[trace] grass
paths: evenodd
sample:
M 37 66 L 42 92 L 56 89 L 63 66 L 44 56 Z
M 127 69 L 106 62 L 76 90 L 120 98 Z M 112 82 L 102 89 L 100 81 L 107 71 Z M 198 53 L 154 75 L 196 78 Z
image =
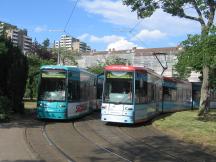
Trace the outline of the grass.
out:
M 206 148 L 208 151 L 216 153 L 216 111 L 211 110 L 209 113 L 205 118 L 203 117 L 199 117 L 197 116 L 198 112 L 196 111 L 188 111 L 178 112 L 171 114 L 166 114 L 162 116 L 153 122 L 153 125 L 166 133 L 166 134 L 177 137 L 179 139 L 183 140 L 187 142 L 198 144 Z

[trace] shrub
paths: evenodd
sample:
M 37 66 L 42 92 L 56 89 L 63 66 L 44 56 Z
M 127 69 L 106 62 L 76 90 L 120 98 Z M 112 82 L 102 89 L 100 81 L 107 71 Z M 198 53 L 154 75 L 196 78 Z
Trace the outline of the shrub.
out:
M 4 120 L 9 118 L 9 115 L 11 111 L 11 104 L 10 100 L 6 97 L 4 96 L 0 96 L 0 120 Z

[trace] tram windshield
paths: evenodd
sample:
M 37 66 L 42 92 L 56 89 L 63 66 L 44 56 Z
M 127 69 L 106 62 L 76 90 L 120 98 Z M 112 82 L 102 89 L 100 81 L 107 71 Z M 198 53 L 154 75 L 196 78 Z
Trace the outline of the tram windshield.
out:
M 128 104 L 132 104 L 132 99 L 133 99 L 132 95 L 133 89 L 133 73 L 131 72 L 124 72 L 116 71 L 114 72 L 107 72 L 106 75 L 105 85 L 104 94 L 104 102 L 107 103 Z
M 65 98 L 66 82 L 66 72 L 62 70 L 61 71 L 57 70 L 45 70 L 47 71 L 42 71 L 40 83 L 39 88 L 39 92 L 38 99 L 40 100 L 57 101 L 65 101 L 66 97 Z

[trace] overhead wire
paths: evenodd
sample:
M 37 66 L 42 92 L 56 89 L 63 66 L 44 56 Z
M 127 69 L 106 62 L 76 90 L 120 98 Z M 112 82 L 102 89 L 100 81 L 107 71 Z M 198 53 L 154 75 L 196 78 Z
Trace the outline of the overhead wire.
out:
M 161 74 L 162 76 L 163 74 L 168 67 L 166 58 L 166 54 L 164 53 L 153 53 L 153 55 L 157 60 L 160 64 L 163 69 L 162 73 Z M 142 19 L 136 23 L 129 31 L 128 29 L 128 34 L 129 34 L 134 38 L 138 40 L 141 44 L 145 46 L 145 43 L 139 38 L 134 34 L 133 33 L 133 32 L 135 29 L 136 28 L 139 26 L 143 19 Z M 159 54 L 164 55 L 165 59 L 165 63 L 166 65 L 165 66 L 163 65 L 162 64 L 158 57 L 157 56 L 157 55 L 161 55 Z
M 73 8 L 72 9 L 67 21 L 64 27 L 64 32 L 66 32 L 67 27 L 74 12 L 79 0 L 76 0 L 76 1 Z

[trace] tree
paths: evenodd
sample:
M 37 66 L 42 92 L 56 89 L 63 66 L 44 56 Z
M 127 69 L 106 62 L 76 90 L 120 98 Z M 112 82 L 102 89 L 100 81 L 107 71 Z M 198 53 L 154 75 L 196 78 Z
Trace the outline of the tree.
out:
M 28 61 L 29 69 L 27 82 L 26 86 L 25 97 L 32 99 L 37 97 L 37 90 L 39 78 L 39 74 L 40 68 L 42 65 L 49 65 L 56 64 L 55 60 L 51 59 L 43 59 L 38 56 L 33 54 L 29 54 L 28 59 L 27 57 Z
M 75 65 L 75 66 L 79 64 L 76 62 L 75 56 L 76 57 L 80 56 L 80 53 L 76 52 L 77 51 L 68 50 L 67 48 L 63 47 L 62 46 L 59 50 L 59 48 L 55 48 L 52 50 L 54 54 L 54 55 L 58 55 L 59 54 L 60 59 L 60 63 L 64 65 L 68 64 L 71 65 Z
M 43 46 L 43 48 L 48 49 L 50 45 L 50 40 L 48 38 L 44 40 L 42 44 Z
M 156 10 L 160 8 L 165 12 L 170 14 L 173 16 L 177 16 L 181 18 L 185 18 L 200 23 L 201 27 L 201 37 L 206 37 L 209 33 L 210 30 L 213 25 L 215 14 L 216 5 L 216 1 L 214 0 L 123 0 L 123 4 L 128 5 L 126 6 L 131 6 L 132 10 L 133 11 L 137 11 L 138 17 L 143 18 L 150 17 Z M 203 115 L 204 110 L 207 109 L 206 105 L 209 83 L 209 72 L 210 68 L 208 65 L 207 60 L 203 60 L 202 69 L 202 74 L 203 80 L 201 90 L 201 95 L 199 113 L 198 115 Z M 192 9 L 194 9 L 197 14 L 197 16 L 194 16 L 193 12 L 191 15 L 187 14 L 185 10 L 189 7 Z M 204 59 L 205 55 L 205 53 L 202 53 Z
M 3 96 L 9 99 L 13 111 L 16 112 L 22 113 L 24 109 L 22 102 L 22 101 L 24 95 L 26 80 L 27 80 L 28 68 L 27 58 L 23 54 L 19 48 L 13 46 L 13 44 L 9 41 L 2 39 L 0 39 L 0 96 Z
M 130 64 L 129 60 L 118 57 L 115 57 L 111 56 L 107 58 L 106 58 L 104 62 L 103 61 L 99 61 L 96 63 L 98 64 L 90 67 L 88 67 L 88 69 L 89 71 L 96 74 L 100 74 L 103 73 L 104 66 L 116 64 L 121 65 L 126 65 L 126 64 L 130 65 L 131 63 Z
M 41 59 L 52 59 L 56 60 L 55 54 L 54 56 L 52 53 L 52 52 L 49 47 L 50 44 L 49 39 L 47 39 L 43 41 L 42 46 L 41 44 L 37 42 L 37 40 L 34 41 L 32 47 L 31 52 L 29 52 L 30 56 L 32 54 L 38 55 Z
M 215 53 L 216 49 L 216 33 L 209 33 L 211 34 L 204 36 L 206 37 L 199 35 L 189 35 L 187 40 L 183 41 L 182 44 L 183 49 L 184 49 L 178 57 L 178 62 L 176 65 L 176 69 L 180 75 L 180 77 L 184 77 L 183 78 L 187 77 L 191 70 L 196 71 L 202 71 L 202 67 L 205 65 L 209 67 L 209 72 L 208 85 L 207 90 L 214 89 L 216 88 L 215 86 L 216 78 L 215 79 L 216 61 Z M 203 94 L 204 98 L 205 97 L 208 99 L 202 104 L 205 104 L 205 108 L 200 110 L 198 115 L 200 115 L 207 112 L 209 104 L 209 96 L 204 96 L 209 94 Z M 200 79 L 203 80 L 203 77 Z

